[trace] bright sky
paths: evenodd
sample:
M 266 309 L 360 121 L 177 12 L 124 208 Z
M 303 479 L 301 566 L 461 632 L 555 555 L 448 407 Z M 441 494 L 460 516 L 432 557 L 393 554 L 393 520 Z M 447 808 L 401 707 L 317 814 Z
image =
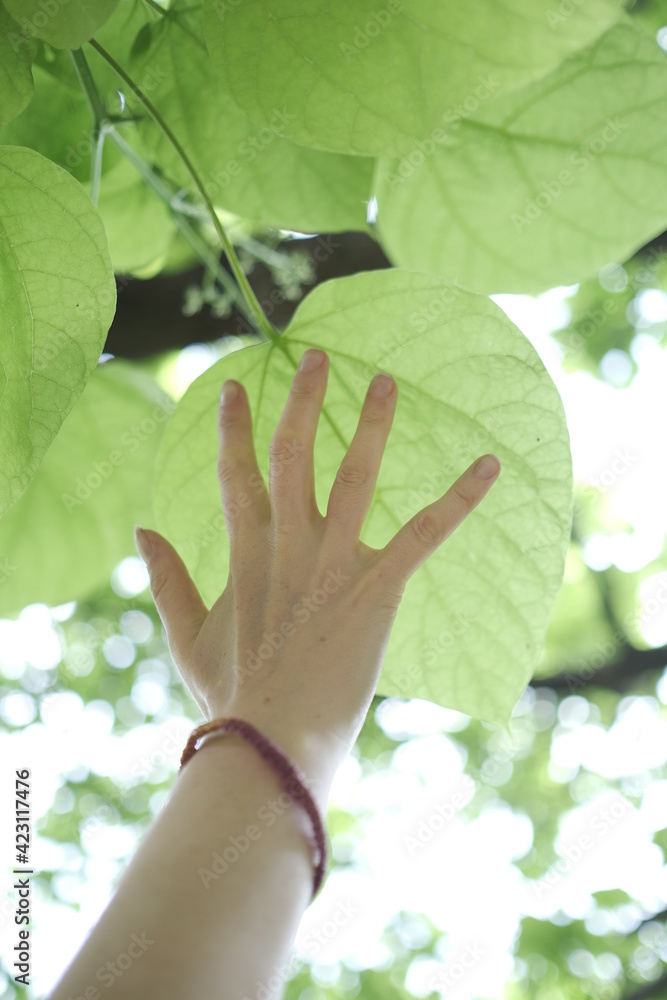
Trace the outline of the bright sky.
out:
M 650 781 L 649 772 L 667 761 L 667 721 L 656 698 L 625 697 L 616 723 L 607 732 L 583 698 L 571 697 L 562 704 L 552 746 L 551 777 L 565 782 L 580 774 L 581 803 L 565 815 L 557 846 L 565 862 L 538 885 L 527 882 L 512 863 L 531 849 L 533 834 L 530 818 L 496 802 L 470 823 L 460 819 L 457 808 L 477 793 L 474 783 L 465 773 L 465 752 L 455 736 L 468 722 L 467 717 L 420 700 L 389 699 L 380 708 L 377 719 L 389 734 L 407 739 L 379 769 L 363 772 L 354 754 L 339 768 L 330 803 L 368 816 L 351 872 L 333 873 L 301 921 L 292 972 L 301 958 L 316 958 L 314 980 L 324 986 L 336 979 L 342 960 L 356 968 L 382 967 L 393 961 L 378 938 L 397 910 L 416 911 L 400 931 L 408 945 L 418 946 L 424 935 L 422 912 L 448 935 L 438 961 L 414 961 L 407 984 L 415 996 L 426 996 L 438 981 L 443 995 L 458 1000 L 480 995 L 497 996 L 514 971 L 510 950 L 522 913 L 544 918 L 561 911 L 573 918 L 586 918 L 591 932 L 605 932 L 590 894 L 603 888 L 622 887 L 649 911 L 667 906 L 667 867 L 650 839 L 653 831 L 667 825 L 667 781 Z M 590 566 L 635 570 L 660 553 L 664 543 L 667 480 L 664 467 L 664 387 L 667 382 L 667 354 L 648 333 L 638 338 L 633 349 L 640 371 L 628 388 L 612 388 L 583 373 L 567 374 L 560 367 L 561 348 L 548 334 L 563 321 L 567 289 L 556 289 L 541 297 L 499 296 L 495 299 L 535 346 L 562 394 L 571 435 L 575 477 L 603 485 L 608 512 L 633 530 L 589 541 L 585 554 Z M 138 724 L 126 737 L 112 736 L 110 707 L 101 700 L 84 705 L 76 693 L 65 691 L 49 696 L 37 721 L 33 694 L 14 692 L 0 701 L 0 718 L 15 724 L 32 724 L 14 734 L 0 733 L 0 768 L 6 790 L 16 767 L 31 767 L 33 819 L 45 814 L 54 800 L 62 813 L 71 807 L 70 796 L 61 786 L 65 775 L 84 777 L 82 747 L 91 770 L 145 790 L 155 814 L 164 795 L 151 792 L 151 783 L 174 771 L 191 723 L 165 701 L 168 670 L 159 657 L 149 618 L 134 612 L 121 621 L 121 632 L 106 643 L 103 651 L 111 670 L 122 670 L 139 660 L 142 674 L 120 710 Z M 111 883 L 136 845 L 133 835 L 110 824 L 114 814 L 92 798 L 83 838 L 90 856 L 82 864 L 76 847 L 36 838 L 32 858 L 35 868 L 58 868 L 57 892 L 80 906 L 79 912 L 34 896 L 34 997 L 50 989 L 108 900 Z M 28 665 L 34 694 L 40 691 L 39 676 L 60 660 L 59 624 L 73 613 L 73 604 L 50 610 L 38 605 L 25 609 L 16 622 L 0 621 L 0 668 L 7 677 L 20 678 Z M 0 953 L 9 968 L 15 939 L 13 878 L 5 871 L 0 889 Z M 220 354 L 197 344 L 181 353 L 177 368 L 182 390 Z M 614 791 L 590 800 L 582 768 L 610 779 L 623 778 L 627 795 L 644 793 L 640 809 Z M 113 587 L 125 597 L 139 592 L 148 584 L 141 561 L 130 557 L 114 573 Z M 529 754 L 533 735 L 525 720 L 534 692 L 524 694 L 510 726 L 514 754 Z M 649 618 L 645 636 L 654 646 L 667 642 L 665 609 Z M 667 296 L 657 292 L 641 303 L 647 318 L 667 319 Z M 498 747 L 495 783 L 500 788 L 512 773 L 512 754 Z M 0 829 L 2 857 L 13 857 L 10 823 Z M 619 962 L 610 954 L 597 963 L 598 974 L 612 977 Z M 347 858 L 353 848 L 343 836 L 332 844 L 337 858 Z M 591 968 L 591 957 L 583 952 L 573 958 L 573 973 Z M 642 914 L 630 907 L 618 918 L 631 930 Z M 641 596 L 648 601 L 661 578 L 646 581 Z M 545 696 L 539 707 L 547 722 L 555 709 Z M 667 672 L 658 688 L 660 702 L 667 705 Z M 159 713 L 156 724 L 142 725 L 146 711 Z M 605 360 L 609 371 L 620 371 L 618 357 Z

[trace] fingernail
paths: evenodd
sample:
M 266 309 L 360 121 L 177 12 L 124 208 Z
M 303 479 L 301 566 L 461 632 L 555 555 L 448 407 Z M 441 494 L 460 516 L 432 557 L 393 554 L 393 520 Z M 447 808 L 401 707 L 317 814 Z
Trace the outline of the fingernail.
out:
M 153 546 L 147 533 L 137 524 L 134 529 L 134 536 L 136 548 L 144 563 L 147 563 L 153 550 Z
M 304 354 L 300 362 L 298 369 L 301 372 L 305 372 L 313 370 L 321 366 L 324 360 L 324 352 L 317 349 L 309 349 Z
M 486 480 L 491 478 L 497 473 L 500 468 L 500 462 L 496 456 L 490 454 L 484 456 L 478 460 L 474 467 L 475 474 L 480 478 Z
M 236 399 L 239 393 L 238 383 L 228 380 L 223 385 L 221 392 L 220 401 L 222 405 L 226 405 Z
M 390 394 L 392 390 L 394 382 L 392 376 L 387 373 L 378 373 L 372 380 L 370 388 L 370 394 L 376 397 L 384 397 Z

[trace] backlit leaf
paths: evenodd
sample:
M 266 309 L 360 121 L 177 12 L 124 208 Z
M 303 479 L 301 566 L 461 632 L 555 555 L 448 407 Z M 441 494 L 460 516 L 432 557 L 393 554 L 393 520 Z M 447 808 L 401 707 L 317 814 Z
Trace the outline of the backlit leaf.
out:
M 588 51 L 572 58 L 551 76 L 521 91 L 490 102 L 448 134 L 447 143 L 432 143 L 411 157 L 379 161 L 376 181 L 379 233 L 389 255 L 396 265 L 433 271 L 481 291 L 538 293 L 557 285 L 569 285 L 593 275 L 606 263 L 624 260 L 667 225 L 667 57 L 650 37 L 627 21 L 611 30 Z
M 79 183 L 60 167 L 31 149 L 2 145 L 0 157 L 0 516 L 21 496 L 97 364 L 115 309 L 116 290 L 105 233 L 99 216 Z
M 152 519 L 151 493 L 154 458 L 164 428 L 174 404 L 157 385 L 126 362 L 114 359 L 96 367 L 82 396 L 72 410 L 23 497 L 0 521 L 0 617 L 14 614 L 29 604 L 40 602 L 55 605 L 86 597 L 96 588 L 106 584 L 115 565 L 124 557 L 136 554 L 132 534 L 133 524 Z
M 203 34 L 201 8 L 182 2 L 171 15 L 160 21 L 151 36 L 151 44 L 134 60 L 133 73 L 149 83 L 144 88 L 192 159 L 213 202 L 243 218 L 269 226 L 306 232 L 364 229 L 374 164 L 372 159 L 334 155 L 308 149 L 281 138 L 290 117 L 278 106 L 262 128 L 249 119 L 232 99 L 208 56 Z M 139 125 L 145 147 L 171 176 L 192 190 L 193 180 L 174 150 L 151 120 Z
M 216 410 L 221 385 L 228 377 L 241 380 L 252 406 L 255 443 L 261 471 L 267 477 L 269 443 L 283 407 L 299 358 L 312 345 L 327 350 L 332 365 L 315 447 L 316 490 L 319 509 L 324 513 L 334 477 L 352 438 L 369 381 L 377 370 L 389 370 L 399 383 L 397 411 L 362 540 L 381 549 L 408 519 L 443 493 L 479 454 L 493 450 L 504 464 L 501 476 L 486 499 L 409 581 L 392 632 L 378 686 L 378 694 L 425 698 L 490 721 L 506 722 L 539 657 L 550 610 L 561 583 L 572 510 L 572 482 L 568 435 L 560 396 L 532 346 L 494 302 L 430 275 L 395 270 L 370 272 L 322 283 L 303 301 L 277 347 L 268 343 L 246 347 L 223 358 L 191 384 L 171 419 L 158 456 L 155 501 L 157 526 L 179 550 L 207 602 L 214 603 L 226 584 L 228 566 L 228 545 L 216 474 L 217 435 Z
M 312 148 L 363 155 L 406 153 L 435 128 L 441 128 L 459 104 L 484 102 L 490 96 L 544 75 L 570 54 L 594 39 L 619 17 L 618 0 L 590 0 L 574 7 L 569 16 L 560 16 L 552 0 L 481 0 L 471 5 L 452 0 L 408 0 L 388 0 L 379 5 L 373 0 L 344 0 L 334 5 L 324 0 L 204 0 L 204 18 L 207 43 L 215 63 L 239 106 L 256 122 L 266 126 L 279 110 L 290 116 L 281 134 Z

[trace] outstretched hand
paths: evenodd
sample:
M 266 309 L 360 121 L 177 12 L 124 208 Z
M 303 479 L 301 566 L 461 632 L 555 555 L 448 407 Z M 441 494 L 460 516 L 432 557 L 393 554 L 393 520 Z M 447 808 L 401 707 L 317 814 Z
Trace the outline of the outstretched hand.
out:
M 324 782 L 329 781 L 356 741 L 374 694 L 393 622 L 408 579 L 480 503 L 498 477 L 500 464 L 495 456 L 483 456 L 470 466 L 444 495 L 413 516 L 382 549 L 373 549 L 358 538 L 373 498 L 381 461 L 394 417 L 398 392 L 394 379 L 382 373 L 375 376 L 364 401 L 357 430 L 333 483 L 325 517 L 317 507 L 314 480 L 314 441 L 327 383 L 329 360 L 325 352 L 310 348 L 303 356 L 270 445 L 269 490 L 260 475 L 253 442 L 251 414 L 244 386 L 231 380 L 224 384 L 219 413 L 218 476 L 230 544 L 230 570 L 225 590 L 208 611 L 179 556 L 169 542 L 155 531 L 136 531 L 137 547 L 147 563 L 153 597 L 166 631 L 171 654 L 187 686 L 207 719 L 230 715 L 248 720 L 274 741 L 307 772 L 315 770 Z

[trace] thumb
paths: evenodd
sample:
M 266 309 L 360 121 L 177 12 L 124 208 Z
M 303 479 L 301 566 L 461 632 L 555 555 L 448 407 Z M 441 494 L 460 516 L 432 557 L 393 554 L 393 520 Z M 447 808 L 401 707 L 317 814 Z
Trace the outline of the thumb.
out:
M 190 649 L 207 615 L 208 611 L 181 558 L 171 544 L 157 532 L 143 529 L 137 525 L 134 530 L 135 545 L 148 570 L 152 596 L 165 629 L 170 650 L 174 659 L 178 662 L 186 659 Z

